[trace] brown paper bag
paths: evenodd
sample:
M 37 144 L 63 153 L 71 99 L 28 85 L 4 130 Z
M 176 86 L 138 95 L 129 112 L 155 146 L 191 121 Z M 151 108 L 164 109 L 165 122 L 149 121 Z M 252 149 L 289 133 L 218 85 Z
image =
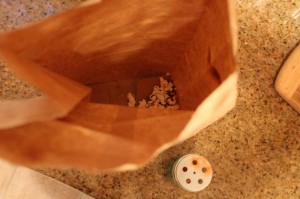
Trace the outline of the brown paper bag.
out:
M 232 15 L 227 1 L 197 0 L 149 0 L 145 1 L 135 0 L 126 1 L 120 0 L 103 0 L 59 14 L 36 24 L 0 36 L 0 56 L 18 76 L 40 89 L 44 93 L 41 97 L 17 101 L 0 101 L 0 156 L 13 162 L 29 166 L 44 167 L 76 167 L 90 170 L 111 169 L 132 169 L 146 162 L 161 151 L 190 137 L 217 120 L 234 107 L 237 93 L 236 83 L 237 79 L 233 55 L 236 37 L 232 38 Z M 130 108 L 126 106 L 126 92 L 138 93 L 144 87 L 139 84 L 145 79 L 162 75 L 170 73 L 173 77 L 180 103 L 180 111 Z

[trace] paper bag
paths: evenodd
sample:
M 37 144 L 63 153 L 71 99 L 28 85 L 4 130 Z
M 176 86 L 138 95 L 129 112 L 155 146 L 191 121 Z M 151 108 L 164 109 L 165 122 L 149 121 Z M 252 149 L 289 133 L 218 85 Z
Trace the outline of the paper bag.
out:
M 187 139 L 214 122 L 234 107 L 237 93 L 234 56 L 235 40 L 230 5 L 227 1 L 207 0 L 143 0 L 103 0 L 56 15 L 41 22 L 0 36 L 0 56 L 19 77 L 38 88 L 44 94 L 40 97 L 15 101 L 0 101 L 0 156 L 15 163 L 33 167 L 54 167 L 59 168 L 74 167 L 88 170 L 117 169 L 133 169 L 147 162 L 152 157 L 171 146 Z M 176 87 L 181 110 L 169 110 L 132 108 L 126 107 L 126 92 L 138 93 L 144 87 L 138 86 L 144 79 L 158 77 L 170 72 Z

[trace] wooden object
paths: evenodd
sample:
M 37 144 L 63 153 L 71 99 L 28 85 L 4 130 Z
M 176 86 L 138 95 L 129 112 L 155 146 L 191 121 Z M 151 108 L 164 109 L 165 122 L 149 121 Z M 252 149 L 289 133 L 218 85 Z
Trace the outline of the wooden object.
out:
M 282 67 L 277 77 L 275 84 L 275 88 L 278 93 L 299 113 L 300 113 L 300 45 L 298 45 L 292 52 L 288 57 L 282 66 Z
M 52 178 L 46 176 L 40 173 L 30 169 L 13 165 L 0 159 L 0 199 L 32 199 L 36 198 L 43 199 L 91 199 L 93 198 L 79 191 L 56 180 Z

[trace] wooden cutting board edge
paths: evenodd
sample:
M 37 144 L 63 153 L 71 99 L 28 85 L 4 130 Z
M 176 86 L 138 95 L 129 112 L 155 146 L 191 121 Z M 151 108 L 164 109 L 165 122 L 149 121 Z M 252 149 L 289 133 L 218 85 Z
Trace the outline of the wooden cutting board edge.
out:
M 275 82 L 275 89 L 281 97 L 287 101 L 299 114 L 300 112 L 300 44 L 298 44 L 292 51 L 284 62 L 279 72 Z

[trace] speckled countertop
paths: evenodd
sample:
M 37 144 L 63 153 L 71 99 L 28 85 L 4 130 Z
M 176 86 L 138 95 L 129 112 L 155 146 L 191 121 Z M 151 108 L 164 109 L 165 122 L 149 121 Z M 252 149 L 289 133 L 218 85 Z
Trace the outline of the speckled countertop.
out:
M 240 77 L 239 84 L 239 93 L 236 108 L 219 121 L 199 133 L 195 136 L 181 144 L 167 150 L 157 157 L 145 167 L 136 171 L 117 173 L 89 174 L 76 170 L 39 170 L 44 173 L 70 185 L 96 198 L 213 198 L 293 198 L 300 198 L 300 117 L 275 91 L 273 85 L 277 73 L 284 58 L 300 39 L 300 19 L 299 15 L 300 0 L 236 0 L 237 16 L 239 27 L 239 49 L 237 57 Z M 214 177 L 209 187 L 200 193 L 188 193 L 171 184 L 165 177 L 165 169 L 169 162 L 187 153 L 198 153 L 208 158 L 214 169 Z M 82 1 L 78 0 L 34 0 L 0 0 L 0 32 L 11 30 L 28 23 L 33 22 L 76 5 Z M 0 99 L 13 99 L 26 98 L 39 95 L 38 91 L 14 77 L 3 63 L 0 67 Z

